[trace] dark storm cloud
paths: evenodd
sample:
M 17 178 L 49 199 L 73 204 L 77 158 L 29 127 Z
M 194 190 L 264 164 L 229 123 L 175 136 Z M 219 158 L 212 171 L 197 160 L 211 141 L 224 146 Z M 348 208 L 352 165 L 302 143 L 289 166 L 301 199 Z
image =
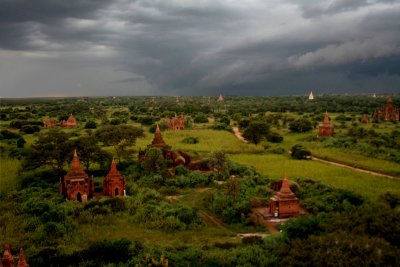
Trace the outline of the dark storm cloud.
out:
M 0 0 L 0 88 L 3 95 L 115 95 L 160 94 L 167 95 L 214 94 L 282 94 L 303 93 L 311 88 L 326 92 L 369 90 L 395 91 L 399 89 L 400 35 L 400 1 L 346 0 L 319 1 L 313 0 L 267 0 L 227 1 L 153 0 L 80 0 L 76 1 L 46 0 Z

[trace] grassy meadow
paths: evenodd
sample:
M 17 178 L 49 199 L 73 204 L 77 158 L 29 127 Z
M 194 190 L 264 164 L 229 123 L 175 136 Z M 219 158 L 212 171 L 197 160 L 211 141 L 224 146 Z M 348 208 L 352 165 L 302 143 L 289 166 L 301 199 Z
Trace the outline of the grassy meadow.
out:
M 12 159 L 3 157 L 1 158 L 0 159 L 0 195 L 1 195 L 8 190 L 14 188 L 18 181 L 18 172 L 20 168 L 20 161 L 16 159 Z
M 335 187 L 353 191 L 375 200 L 382 194 L 389 192 L 396 193 L 400 192 L 400 181 L 358 172 L 348 169 L 310 160 L 294 160 L 285 155 L 264 154 L 264 155 L 241 154 L 239 155 L 230 155 L 229 158 L 234 161 L 252 166 L 258 170 L 264 175 L 271 178 L 280 179 L 286 174 L 288 179 L 301 178 L 309 178 L 329 184 Z

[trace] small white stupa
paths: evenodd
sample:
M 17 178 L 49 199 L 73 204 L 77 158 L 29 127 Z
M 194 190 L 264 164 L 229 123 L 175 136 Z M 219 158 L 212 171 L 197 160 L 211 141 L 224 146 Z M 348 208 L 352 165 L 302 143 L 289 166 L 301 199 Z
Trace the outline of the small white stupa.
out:
M 221 93 L 217 101 L 224 101 L 224 98 L 222 94 Z
M 310 100 L 314 100 L 314 96 L 312 91 L 311 91 L 308 98 Z

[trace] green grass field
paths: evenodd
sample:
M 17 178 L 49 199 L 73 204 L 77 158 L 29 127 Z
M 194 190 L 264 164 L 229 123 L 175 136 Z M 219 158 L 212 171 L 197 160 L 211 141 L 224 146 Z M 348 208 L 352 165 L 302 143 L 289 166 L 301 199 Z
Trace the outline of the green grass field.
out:
M 327 183 L 335 187 L 353 191 L 375 200 L 382 194 L 389 192 L 397 193 L 400 192 L 400 180 L 394 180 L 362 173 L 343 168 L 314 161 L 308 160 L 294 160 L 285 155 L 261 155 L 242 154 L 238 155 L 229 155 L 229 158 L 234 161 L 252 166 L 268 177 L 277 179 L 281 179 L 287 173 L 288 179 L 301 178 L 309 178 Z
M 166 143 L 172 146 L 172 149 L 177 150 L 203 152 L 209 153 L 218 150 L 222 150 L 228 153 L 236 154 L 237 153 L 260 153 L 264 151 L 263 147 L 259 145 L 257 146 L 253 144 L 247 144 L 237 139 L 235 135 L 227 131 L 218 131 L 207 129 L 186 129 L 188 130 L 174 131 L 166 131 L 162 132 L 163 138 Z M 154 134 L 146 132 L 146 138 L 139 138 L 136 143 L 136 147 L 146 148 L 148 144 L 150 144 L 153 138 Z M 180 142 L 185 138 L 190 136 L 199 138 L 199 143 L 195 144 L 185 144 Z
M 21 164 L 20 164 L 19 160 L 15 159 L 4 158 L 0 158 L 0 195 L 1 195 L 8 190 L 14 188 L 18 181 L 17 177 L 19 168 Z

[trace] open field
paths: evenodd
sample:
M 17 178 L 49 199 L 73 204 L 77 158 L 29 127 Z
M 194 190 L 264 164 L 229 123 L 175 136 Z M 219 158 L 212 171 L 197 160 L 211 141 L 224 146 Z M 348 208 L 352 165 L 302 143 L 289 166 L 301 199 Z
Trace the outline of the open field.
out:
M 234 134 L 227 131 L 219 131 L 207 129 L 186 129 L 188 130 L 174 131 L 166 131 L 162 132 L 164 141 L 168 144 L 172 146 L 173 149 L 177 150 L 201 152 L 205 152 L 209 153 L 218 150 L 222 150 L 228 153 L 236 154 L 239 153 L 260 153 L 264 151 L 263 147 L 252 144 L 247 144 L 237 139 Z M 153 138 L 153 134 L 146 132 L 146 137 L 137 139 L 136 147 L 141 147 L 143 150 L 149 144 L 150 144 Z M 185 144 L 180 142 L 185 138 L 190 136 L 199 138 L 199 143 L 195 144 Z
M 382 194 L 389 192 L 396 193 L 400 192 L 400 180 L 392 180 L 385 178 L 357 172 L 347 169 L 309 160 L 293 160 L 284 155 L 261 155 L 242 154 L 238 155 L 229 155 L 229 158 L 234 161 L 252 166 L 268 177 L 277 179 L 281 179 L 287 173 L 288 179 L 301 178 L 309 178 L 327 183 L 335 187 L 353 191 L 375 200 Z
M 1 195 L 6 191 L 12 188 L 17 184 L 18 180 L 17 180 L 19 168 L 20 168 L 20 164 L 19 160 L 15 159 L 4 158 L 0 158 L 0 195 Z

